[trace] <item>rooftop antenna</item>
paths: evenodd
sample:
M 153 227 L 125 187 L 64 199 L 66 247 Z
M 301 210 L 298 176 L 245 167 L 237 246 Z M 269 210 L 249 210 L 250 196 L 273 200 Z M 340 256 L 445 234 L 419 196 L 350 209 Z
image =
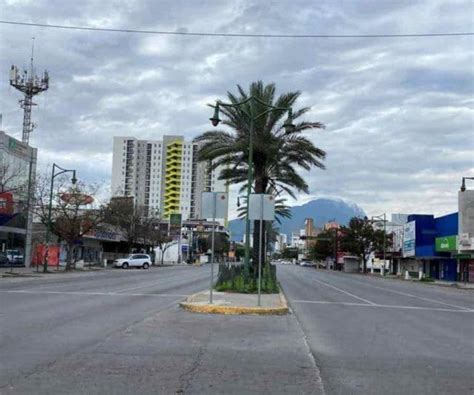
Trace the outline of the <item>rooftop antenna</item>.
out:
M 34 37 L 32 37 L 32 47 L 31 54 L 30 71 L 24 70 L 20 73 L 17 66 L 11 65 L 10 76 L 10 85 L 12 86 L 24 94 L 24 99 L 19 101 L 20 107 L 24 110 L 22 142 L 29 144 L 29 137 L 36 125 L 31 120 L 31 114 L 32 106 L 37 104 L 33 103 L 33 96 L 37 95 L 42 92 L 47 90 L 49 86 L 49 76 L 46 70 L 41 78 L 34 74 Z

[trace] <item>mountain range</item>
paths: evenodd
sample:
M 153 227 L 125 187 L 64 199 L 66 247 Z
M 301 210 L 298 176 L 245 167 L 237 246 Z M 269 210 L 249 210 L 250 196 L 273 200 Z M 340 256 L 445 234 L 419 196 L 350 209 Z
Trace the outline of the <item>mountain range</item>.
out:
M 366 215 L 364 211 L 357 205 L 340 199 L 319 198 L 298 206 L 292 206 L 291 211 L 292 215 L 291 218 L 281 218 L 281 225 L 276 221 L 276 225 L 280 230 L 280 234 L 287 234 L 290 238 L 292 232 L 299 232 L 299 230 L 304 228 L 304 223 L 306 218 L 312 218 L 314 222 L 314 227 L 320 228 L 324 226 L 327 222 L 334 221 L 342 225 L 347 225 L 349 221 L 352 217 L 362 217 Z M 231 234 L 232 241 L 242 241 L 245 230 L 245 222 L 242 218 L 229 221 L 229 227 Z

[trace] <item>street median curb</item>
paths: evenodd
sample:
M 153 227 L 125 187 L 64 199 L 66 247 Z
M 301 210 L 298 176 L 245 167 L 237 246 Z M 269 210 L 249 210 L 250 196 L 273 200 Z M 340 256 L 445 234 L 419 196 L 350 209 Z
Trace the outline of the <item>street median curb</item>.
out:
M 189 296 L 184 302 L 180 302 L 180 306 L 184 309 L 191 312 L 209 314 L 238 315 L 244 315 L 248 314 L 259 315 L 283 315 L 288 314 L 289 310 L 287 301 L 283 293 L 280 291 L 279 295 L 280 303 L 280 307 L 268 307 L 234 306 L 219 305 L 199 302 L 192 302 L 193 298 L 197 294 Z

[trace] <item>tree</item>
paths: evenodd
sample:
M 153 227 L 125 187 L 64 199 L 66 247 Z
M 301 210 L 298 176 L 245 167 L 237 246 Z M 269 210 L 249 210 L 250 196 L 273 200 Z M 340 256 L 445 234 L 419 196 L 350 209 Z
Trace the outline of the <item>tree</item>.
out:
M 142 245 L 145 244 L 143 239 L 144 233 L 146 213 L 145 207 L 136 204 L 133 197 L 125 196 L 127 197 L 116 197 L 112 198 L 107 207 L 105 213 L 105 218 L 106 222 L 119 228 L 127 241 L 128 251 L 131 252 L 133 245 L 140 241 Z
M 323 260 L 329 257 L 334 256 L 335 250 L 335 230 L 324 230 L 316 236 L 315 243 L 310 247 L 309 254 L 311 259 L 318 260 Z
M 254 178 L 252 188 L 255 193 L 263 193 L 271 187 L 277 194 L 286 193 L 295 198 L 295 191 L 309 193 L 309 187 L 305 180 L 298 172 L 298 168 L 309 170 L 314 167 L 324 169 L 325 152 L 313 144 L 302 132 L 312 129 L 324 128 L 323 123 L 302 121 L 296 123 L 294 131 L 286 133 L 282 125 L 287 112 L 283 110 L 275 110 L 254 120 L 253 151 Z M 247 183 L 250 126 L 251 120 L 247 114 L 260 114 L 269 109 L 256 101 L 252 100 L 243 105 L 235 107 L 220 107 L 225 118 L 223 124 L 231 129 L 230 133 L 223 130 L 205 132 L 195 140 L 203 143 L 199 151 L 200 161 L 211 161 L 211 169 L 222 168 L 219 178 L 233 184 Z M 251 83 L 248 93 L 238 84 L 237 88 L 238 94 L 227 93 L 228 100 L 235 104 L 254 96 L 266 104 L 282 108 L 294 107 L 300 95 L 298 91 L 285 93 L 275 98 L 275 84 L 264 85 L 262 81 Z M 309 111 L 311 107 L 305 107 L 293 110 L 293 120 L 297 120 Z M 253 239 L 254 246 L 259 245 L 259 221 L 255 221 Z M 258 260 L 254 258 L 254 270 Z
M 341 227 L 341 246 L 343 250 L 359 257 L 363 264 L 363 272 L 367 273 L 367 261 L 370 255 L 374 252 L 383 250 L 383 230 L 375 229 L 372 222 L 366 217 L 362 218 L 354 217 L 350 220 L 348 227 Z
M 281 256 L 282 254 L 282 258 L 287 259 L 298 259 L 298 249 L 296 248 L 288 248 L 290 247 L 283 249 Z
M 141 236 L 146 243 L 150 245 L 152 249 L 158 248 L 161 252 L 160 263 L 164 265 L 164 256 L 167 249 L 178 242 L 169 236 L 169 224 L 161 218 L 159 211 L 154 211 L 142 219 L 142 223 L 137 224 L 136 227 L 140 230 L 135 233 L 140 234 Z
M 99 188 L 93 184 L 79 183 L 70 187 L 70 180 L 64 176 L 56 179 L 51 202 L 51 222 L 49 222 L 50 188 L 48 177 L 38 177 L 34 201 L 34 213 L 47 228 L 49 227 L 51 233 L 55 235 L 60 239 L 65 241 L 67 245 L 66 266 L 66 270 L 73 270 L 73 258 L 75 246 L 79 244 L 83 236 L 99 226 L 99 224 L 103 221 L 105 212 L 104 207 L 96 203 L 94 207 L 88 198 L 94 200 Z M 47 261 L 43 269 L 47 270 Z
M 28 169 L 23 167 L 19 164 L 15 166 L 14 164 L 3 162 L 0 163 L 0 193 L 8 193 L 24 195 L 26 192 L 28 184 Z

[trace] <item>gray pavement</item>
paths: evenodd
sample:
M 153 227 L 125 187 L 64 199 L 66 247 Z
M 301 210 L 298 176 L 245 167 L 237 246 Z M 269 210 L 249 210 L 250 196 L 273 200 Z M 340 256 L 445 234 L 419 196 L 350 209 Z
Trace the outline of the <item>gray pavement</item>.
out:
M 304 331 L 320 372 L 325 391 L 330 394 L 474 394 L 474 295 L 471 291 L 432 286 L 418 283 L 407 282 L 291 266 L 280 266 L 278 270 L 279 278 L 289 302 Z
M 149 270 L 114 270 L 52 275 L 39 278 L 0 278 L 0 394 L 174 394 L 178 393 L 201 394 L 319 394 L 323 393 L 318 370 L 297 320 L 292 316 L 228 316 L 195 314 L 184 311 L 177 304 L 188 295 L 206 289 L 209 279 L 209 267 L 182 267 L 153 268 Z

